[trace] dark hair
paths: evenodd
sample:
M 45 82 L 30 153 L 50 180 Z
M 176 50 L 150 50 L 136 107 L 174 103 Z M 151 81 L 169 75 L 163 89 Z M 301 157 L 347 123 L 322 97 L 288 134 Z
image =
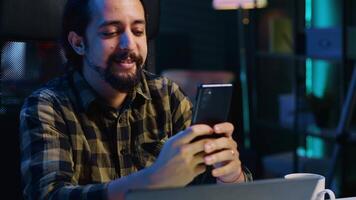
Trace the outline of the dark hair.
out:
M 73 49 L 71 45 L 68 41 L 68 35 L 70 31 L 74 31 L 79 35 L 84 37 L 85 41 L 85 32 L 88 25 L 91 19 L 89 1 L 91 0 L 68 0 L 64 8 L 62 19 L 62 28 L 61 41 L 68 63 L 69 64 L 74 66 L 77 68 L 81 68 L 82 64 L 82 56 L 78 55 Z
M 84 42 L 86 41 L 85 34 L 86 29 L 91 19 L 91 9 L 89 4 L 90 0 L 67 0 L 64 10 L 62 18 L 62 26 L 61 41 L 69 66 L 72 66 L 78 69 L 82 68 L 82 56 L 77 54 L 73 49 L 68 40 L 68 35 L 70 31 L 73 31 L 84 38 Z M 147 19 L 145 7 L 144 2 L 140 0 L 143 6 L 145 14 L 145 18 Z

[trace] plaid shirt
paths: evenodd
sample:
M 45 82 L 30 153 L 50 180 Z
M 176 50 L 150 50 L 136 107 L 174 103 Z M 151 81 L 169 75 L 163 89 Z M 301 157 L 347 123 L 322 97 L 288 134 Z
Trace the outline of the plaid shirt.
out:
M 87 83 L 79 72 L 70 72 L 50 82 L 27 98 L 20 114 L 21 124 L 20 128 L 21 136 L 21 168 L 24 185 L 24 195 L 26 199 L 107 199 L 107 185 L 109 181 L 128 175 L 152 164 L 159 153 L 165 141 L 174 134 L 187 128 L 190 124 L 192 106 L 189 100 L 182 92 L 176 84 L 165 78 L 159 77 L 144 71 L 142 80 L 124 102 L 123 106 L 119 110 L 107 106 L 104 102 Z

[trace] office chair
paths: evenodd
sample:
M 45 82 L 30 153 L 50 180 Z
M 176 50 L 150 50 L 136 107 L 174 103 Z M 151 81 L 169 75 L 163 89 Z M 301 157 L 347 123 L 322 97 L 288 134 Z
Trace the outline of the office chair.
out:
M 350 126 L 352 118 L 354 113 L 356 101 L 356 65 L 355 63 L 351 77 L 340 114 L 339 122 L 335 130 L 323 130 L 319 132 L 309 132 L 308 134 L 325 139 L 331 141 L 335 143 L 330 160 L 329 168 L 328 172 L 326 176 L 327 180 L 327 187 L 331 188 L 335 175 L 339 161 L 341 161 L 341 180 L 343 181 L 347 175 L 345 171 L 346 166 L 344 166 L 346 157 L 345 157 L 347 145 L 351 143 L 354 144 L 356 143 L 356 135 L 350 131 Z
M 309 165 L 313 162 L 317 162 L 322 163 L 317 166 L 322 166 L 324 174 L 326 177 L 326 187 L 331 189 L 335 180 L 335 176 L 338 164 L 341 164 L 341 180 L 344 180 L 347 175 L 345 171 L 346 168 L 345 163 L 345 159 L 347 159 L 344 154 L 347 154 L 346 149 L 348 144 L 356 144 L 356 134 L 351 132 L 350 127 L 351 121 L 354 113 L 356 102 L 356 65 L 354 65 L 347 91 L 340 113 L 340 115 L 337 127 L 334 129 L 321 129 L 323 130 L 315 129 L 307 130 L 304 136 L 308 136 L 306 135 L 317 137 L 334 144 L 331 155 L 329 158 L 321 160 L 320 159 L 298 158 L 298 170 L 304 171 L 305 170 L 311 170 L 305 165 Z M 277 165 L 283 169 L 281 173 L 287 174 L 288 173 L 292 173 L 292 167 L 293 163 L 289 161 L 293 160 L 292 152 L 286 152 L 286 153 L 275 155 L 269 156 L 264 159 L 265 165 L 271 168 Z M 278 174 L 279 177 L 283 174 Z M 272 169 L 267 169 L 270 171 Z
M 1 46 L 3 46 L 3 42 L 8 41 L 55 41 L 59 39 L 61 31 L 61 18 L 66 0 L 37 0 L 35 2 L 24 0 L 2 0 L 0 3 L 0 38 Z M 147 23 L 147 36 L 149 45 L 149 50 L 154 50 L 150 48 L 154 43 L 154 39 L 157 35 L 159 30 L 159 25 L 160 7 L 159 0 L 141 0 L 145 7 Z M 149 68 L 154 66 L 152 66 L 154 59 L 154 52 L 149 51 L 148 59 Z
M 6 152 L 2 159 L 6 159 L 1 166 L 1 171 L 3 172 L 2 179 L 5 184 L 2 188 L 5 193 L 3 196 L 9 196 L 11 200 L 22 199 L 22 191 L 20 181 L 20 157 L 18 133 L 18 111 L 8 112 L 2 112 L 3 82 L 2 64 L 1 59 L 3 55 L 3 48 L 6 43 L 11 42 L 35 42 L 50 41 L 57 42 L 61 33 L 61 17 L 66 0 L 38 0 L 34 1 L 24 0 L 0 0 L 0 50 L 1 48 L 0 60 L 0 132 L 3 133 L 2 140 L 3 141 L 0 145 L 0 152 Z M 150 70 L 154 69 L 154 59 L 155 55 L 154 48 L 154 39 L 158 33 L 159 25 L 159 19 L 160 9 L 159 0 L 142 0 L 146 11 L 147 33 L 149 53 L 145 67 Z M 28 68 L 31 63 L 26 63 L 24 67 Z M 23 88 L 19 87 L 16 89 L 20 90 Z M 18 59 L 16 56 L 11 59 Z

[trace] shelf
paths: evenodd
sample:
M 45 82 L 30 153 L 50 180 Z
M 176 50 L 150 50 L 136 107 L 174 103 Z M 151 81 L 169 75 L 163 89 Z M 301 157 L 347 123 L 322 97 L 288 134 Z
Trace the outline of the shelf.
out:
M 301 55 L 295 55 L 291 53 L 275 53 L 262 51 L 258 51 L 256 55 L 258 56 L 256 57 L 271 59 L 275 59 L 292 60 L 290 61 L 298 60 L 302 61 L 306 59 L 308 57 Z
M 342 62 L 342 59 L 333 58 L 317 57 L 309 57 L 305 55 L 297 55 L 290 53 L 277 53 L 262 51 L 258 51 L 256 54 L 257 57 L 265 59 L 278 59 L 288 61 L 305 61 L 306 59 L 319 60 L 323 60 L 333 62 Z M 350 58 L 349 58 L 350 60 L 352 59 Z
M 311 136 L 323 139 L 323 140 L 331 142 L 336 142 L 334 141 L 338 139 L 337 138 L 335 134 L 335 129 L 321 129 L 311 128 L 308 130 L 304 130 L 298 131 L 297 135 L 298 134 L 307 136 Z M 264 129 L 273 130 L 271 131 L 285 132 L 292 133 L 290 134 L 296 133 L 293 129 L 293 127 L 287 128 L 289 127 L 283 127 L 277 123 L 276 122 L 272 122 L 261 120 L 257 120 L 255 123 L 256 127 Z M 356 143 L 356 130 L 351 130 L 349 141 L 352 143 Z
M 260 128 L 272 130 L 282 132 L 293 132 L 293 128 L 283 127 L 279 124 L 275 122 L 272 122 L 264 120 L 256 120 L 255 125 Z
M 334 142 L 339 140 L 338 136 L 336 136 L 336 129 L 323 129 L 315 131 L 311 130 L 307 130 L 304 134 L 308 136 L 310 136 L 317 137 L 330 142 Z M 349 136 L 349 138 L 347 143 L 355 143 L 356 141 L 356 134 L 355 130 L 351 130 Z

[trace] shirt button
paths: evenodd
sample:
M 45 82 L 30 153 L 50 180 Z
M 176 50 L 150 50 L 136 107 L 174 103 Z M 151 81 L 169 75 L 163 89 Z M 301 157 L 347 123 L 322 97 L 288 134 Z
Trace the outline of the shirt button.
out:
M 119 118 L 119 123 L 123 123 L 124 121 L 124 119 L 123 118 Z
M 128 155 L 128 150 L 127 149 L 123 149 L 120 151 L 121 155 Z

